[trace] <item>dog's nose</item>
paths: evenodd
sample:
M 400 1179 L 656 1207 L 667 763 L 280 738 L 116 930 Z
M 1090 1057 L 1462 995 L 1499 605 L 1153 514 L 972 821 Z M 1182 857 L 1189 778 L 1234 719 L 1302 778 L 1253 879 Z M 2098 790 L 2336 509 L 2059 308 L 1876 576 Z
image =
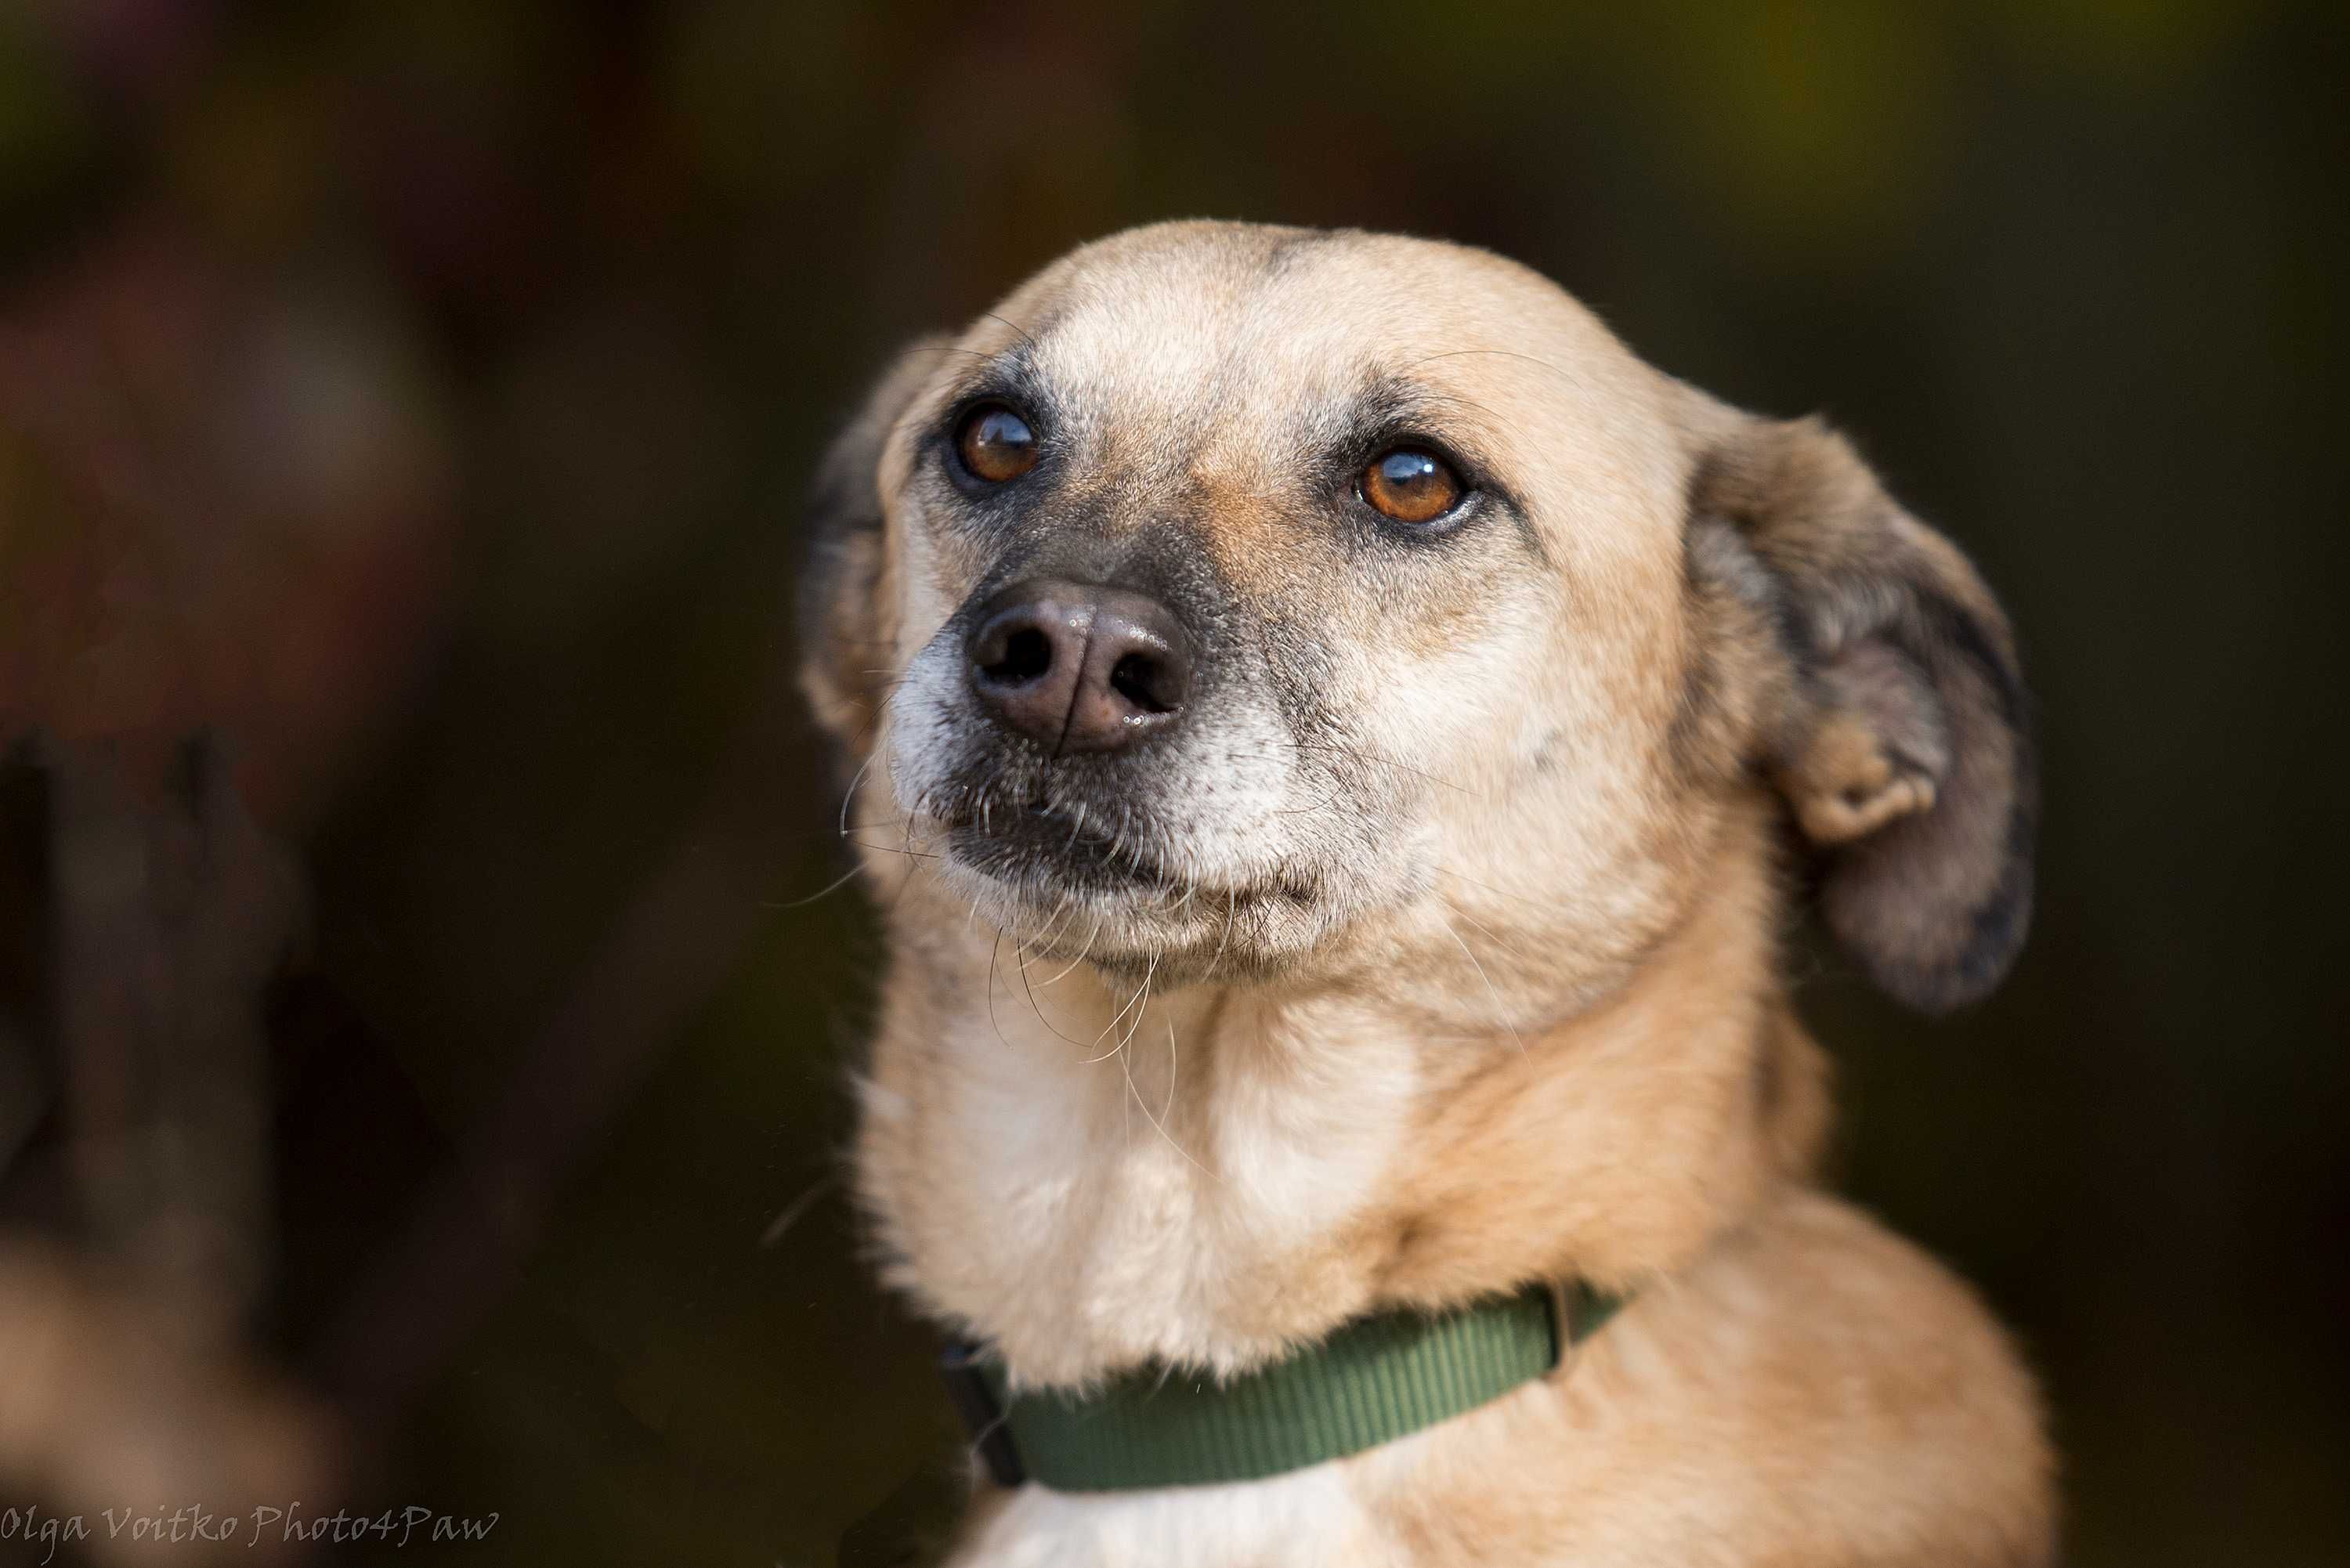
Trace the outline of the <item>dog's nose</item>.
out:
M 1191 691 L 1193 669 L 1190 640 L 1179 620 L 1164 606 L 1138 593 L 1055 580 L 1037 580 L 1012 586 L 988 602 L 967 642 L 969 680 L 980 701 L 1000 722 L 1057 753 L 1117 751 L 1174 723 Z

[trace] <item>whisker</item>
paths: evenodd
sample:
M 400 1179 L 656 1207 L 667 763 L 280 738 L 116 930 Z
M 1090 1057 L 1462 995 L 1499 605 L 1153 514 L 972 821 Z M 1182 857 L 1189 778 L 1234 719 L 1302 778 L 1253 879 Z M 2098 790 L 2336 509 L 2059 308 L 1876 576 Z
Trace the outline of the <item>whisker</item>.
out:
M 844 887 L 859 874 L 861 867 L 852 867 L 819 891 L 804 898 L 785 902 L 763 902 L 760 907 L 777 911 L 799 909 L 815 903 Z
M 1154 958 L 1142 983 L 1135 994 L 1111 1019 L 1096 1039 L 1095 1044 L 1116 1029 L 1139 1002 L 1145 1003 L 1156 961 Z M 1136 1012 L 1135 1025 L 1129 1027 L 1128 1034 L 1109 1052 L 1098 1056 L 1087 1058 L 1080 1064 L 1092 1064 L 1118 1054 L 1132 1036 L 1133 1027 L 1139 1027 L 1142 1013 Z
M 1101 917 L 1097 915 L 1086 942 L 1077 956 L 1062 971 L 1052 979 L 1044 982 L 1048 989 L 1084 963 L 1099 934 L 1101 926 Z
M 1037 341 L 1028 330 L 993 310 L 983 312 L 984 316 L 1010 328 L 1033 350 L 1041 348 Z
M 1009 1041 L 1004 1035 L 996 1015 L 994 993 L 1000 949 L 1003 939 L 1003 932 L 999 929 L 995 940 L 992 945 L 989 970 L 985 984 L 987 1010 L 991 1024 L 1001 1044 L 1009 1050 Z
M 1549 361 L 1519 351 L 1492 348 L 1478 348 L 1444 351 L 1430 355 L 1405 368 L 1407 372 L 1426 364 L 1447 358 L 1476 355 L 1486 355 L 1513 358 L 1529 362 L 1570 380 L 1579 380 L 1573 373 Z
M 838 815 L 840 834 L 845 837 L 849 830 L 848 817 L 857 793 L 880 753 L 877 751 L 868 754 L 854 774 L 845 793 L 841 808 Z
M 1211 1179 L 1219 1179 L 1215 1173 L 1194 1158 L 1175 1140 L 1160 1119 L 1152 1116 L 1147 1105 L 1142 1102 L 1128 1066 L 1127 1073 L 1127 1083 L 1134 1102 L 1170 1147 L 1188 1162 Z M 1171 1012 L 1168 1017 L 1170 1049 L 1170 1078 L 1168 1106 L 1170 1116 L 1173 1101 L 1175 1040 Z
M 1454 907 L 1450 914 L 1467 921 L 1491 942 L 1509 956 L 1522 963 L 1533 963 L 1535 960 L 1460 909 Z
M 1485 971 L 1473 953 L 1447 919 L 1445 929 L 1463 952 L 1485 985 L 1492 999 L 1520 1054 L 1527 1054 L 1524 1044 Z
M 1437 774 L 1360 746 L 1332 742 L 1294 742 L 1289 743 L 1301 752 L 1332 753 L 1359 763 L 1398 769 L 1442 786 L 1471 794 L 1478 794 L 1467 786 Z
M 1523 905 L 1530 909 L 1562 915 L 1569 913 L 1565 907 L 1532 895 L 1502 888 L 1477 880 L 1451 867 L 1440 865 L 1432 869 L 1492 895 L 1495 898 Z

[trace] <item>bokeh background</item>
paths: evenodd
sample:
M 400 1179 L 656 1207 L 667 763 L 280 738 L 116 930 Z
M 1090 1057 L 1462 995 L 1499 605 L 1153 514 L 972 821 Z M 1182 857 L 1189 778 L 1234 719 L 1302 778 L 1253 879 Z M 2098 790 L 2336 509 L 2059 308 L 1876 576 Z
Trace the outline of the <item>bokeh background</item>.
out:
M 0 969 L 6 1222 L 86 1249 L 124 1245 L 74 1183 L 91 1134 L 48 959 L 73 858 L 39 849 L 61 801 L 100 799 L 124 822 L 187 815 L 182 742 L 210 732 L 252 822 L 307 893 L 254 1008 L 252 1143 L 225 1342 L 322 1399 L 349 1439 L 333 1501 L 501 1516 L 481 1562 L 828 1563 L 844 1531 L 953 1453 L 923 1334 L 867 1284 L 835 1176 L 876 944 L 833 841 L 834 779 L 789 688 L 799 497 L 831 426 L 899 338 L 962 321 L 1072 243 L 1153 217 L 1214 215 L 1418 231 L 1497 248 L 1561 279 L 1653 361 L 1751 407 L 1839 420 L 1908 501 L 1975 554 L 2014 612 L 2040 701 L 2048 798 L 2037 931 L 2002 994 L 1948 1023 L 1905 1018 L 1822 953 L 1804 994 L 1842 1070 L 1844 1185 L 1979 1281 L 2044 1374 L 2068 1467 L 2070 1560 L 2086 1565 L 2350 1562 L 2350 1005 L 2344 909 L 2345 269 L 2350 269 L 2350 41 L 2338 6 L 2097 0 L 1946 5 L 1195 4 L 211 5 L 191 0 L 20 0 L 0 6 L 0 741 L 38 729 Z

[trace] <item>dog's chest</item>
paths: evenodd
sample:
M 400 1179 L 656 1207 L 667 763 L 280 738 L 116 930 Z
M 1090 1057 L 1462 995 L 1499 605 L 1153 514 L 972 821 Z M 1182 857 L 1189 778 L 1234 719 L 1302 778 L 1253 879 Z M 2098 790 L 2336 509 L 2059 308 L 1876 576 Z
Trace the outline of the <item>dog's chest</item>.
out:
M 1030 1486 L 1008 1496 L 947 1562 L 953 1568 L 1095 1568 L 1103 1563 L 1151 1563 L 1171 1568 L 1232 1568 L 1240 1564 L 1347 1564 L 1349 1568 L 1388 1568 L 1404 1562 L 1333 1465 L 1243 1484 L 1124 1493 L 1063 1495 Z
M 1344 1054 L 1291 1049 L 1281 1022 L 1235 1009 L 1211 1019 L 1180 997 L 1131 1012 L 1098 1044 L 1086 1029 L 1043 1030 L 1033 1014 L 979 1019 L 971 1040 L 882 1040 L 860 1150 L 861 1176 L 899 1262 L 899 1282 L 995 1342 L 1023 1378 L 1068 1382 L 1152 1357 L 1227 1368 L 1259 1361 L 1359 1307 L 1379 1258 L 1362 1243 L 1362 1222 L 1404 1137 L 1419 1087 L 1407 1046 L 1358 1036 Z

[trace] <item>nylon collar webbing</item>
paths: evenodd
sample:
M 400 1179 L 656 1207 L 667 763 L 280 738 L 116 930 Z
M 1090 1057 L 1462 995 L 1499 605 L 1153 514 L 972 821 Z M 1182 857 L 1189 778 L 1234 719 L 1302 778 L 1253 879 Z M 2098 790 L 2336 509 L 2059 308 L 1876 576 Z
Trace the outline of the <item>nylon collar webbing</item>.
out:
M 1138 1370 L 1086 1397 L 1043 1389 L 1010 1394 L 1003 1363 L 969 1345 L 951 1346 L 941 1359 L 949 1391 L 995 1482 L 1009 1488 L 1030 1480 L 1059 1491 L 1097 1491 L 1254 1480 L 1360 1452 L 1467 1412 L 1553 1370 L 1569 1347 L 1598 1330 L 1621 1303 L 1579 1283 L 1560 1289 L 1546 1283 L 1440 1315 L 1393 1310 L 1354 1320 L 1318 1344 L 1250 1374 L 1220 1382 L 1203 1374 Z

